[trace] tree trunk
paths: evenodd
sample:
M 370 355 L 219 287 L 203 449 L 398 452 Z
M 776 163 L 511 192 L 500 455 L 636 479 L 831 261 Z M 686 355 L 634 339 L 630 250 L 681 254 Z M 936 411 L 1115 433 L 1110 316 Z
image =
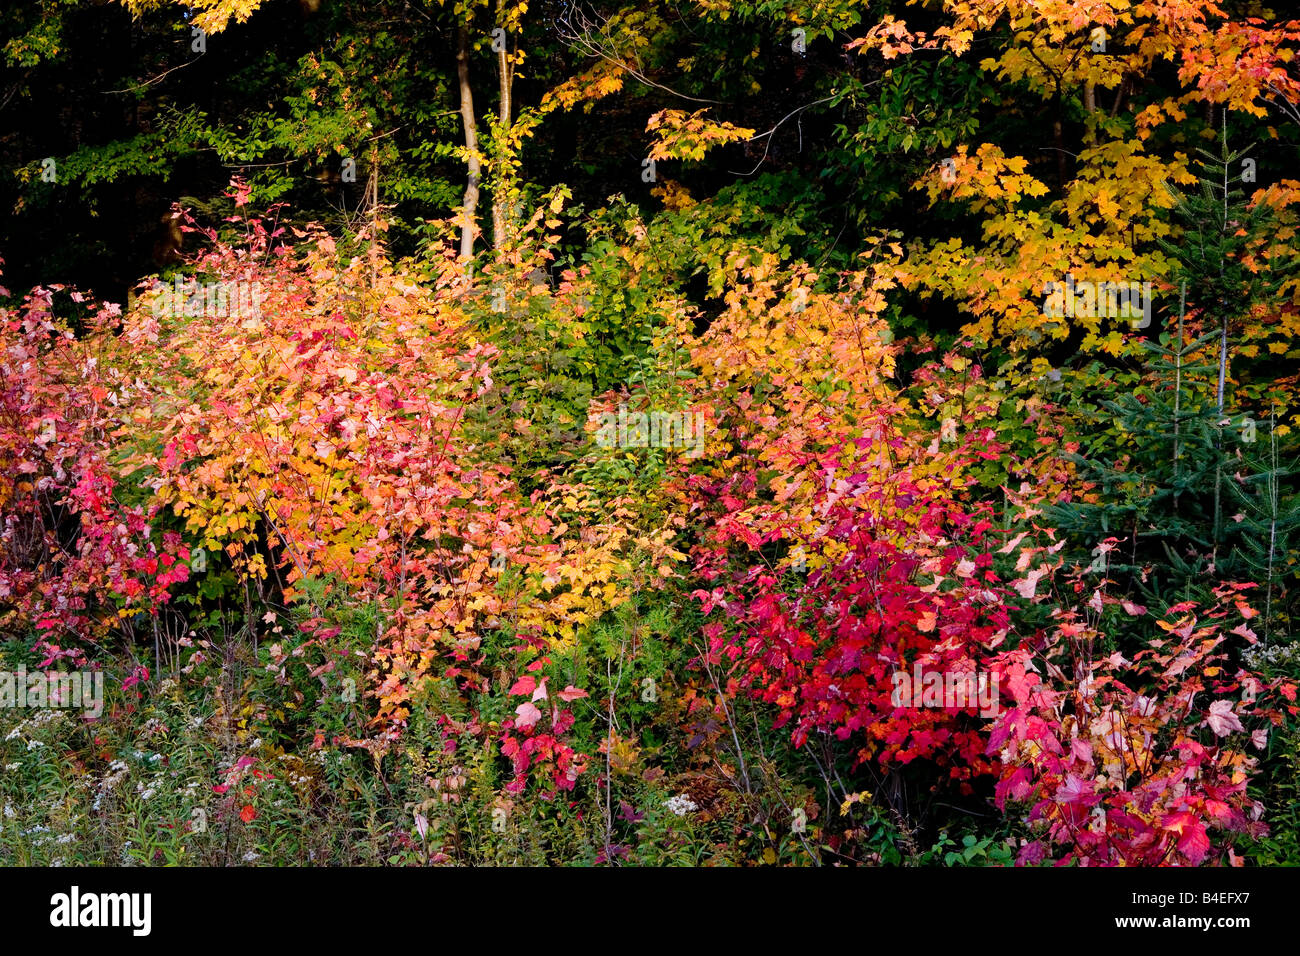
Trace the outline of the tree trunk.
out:
M 467 261 L 473 256 L 481 167 L 481 161 L 478 147 L 477 126 L 469 74 L 469 41 L 467 24 L 460 23 L 457 32 L 457 67 L 460 97 L 460 109 L 468 158 L 468 181 L 464 195 L 460 255 L 461 259 Z
M 499 86 L 499 120 L 502 131 L 508 130 L 511 123 L 512 111 L 512 98 L 513 64 L 509 61 L 508 40 L 498 54 Z M 508 211 L 502 197 L 494 197 L 493 210 L 494 247 L 499 250 L 505 246 Z M 500 182 L 499 176 L 495 182 Z

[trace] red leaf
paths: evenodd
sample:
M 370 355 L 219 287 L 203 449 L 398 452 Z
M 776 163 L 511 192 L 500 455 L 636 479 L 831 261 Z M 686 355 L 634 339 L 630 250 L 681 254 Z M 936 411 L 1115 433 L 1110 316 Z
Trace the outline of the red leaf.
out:
M 1200 823 L 1195 814 L 1189 811 L 1184 811 L 1165 818 L 1164 827 L 1178 835 L 1178 848 L 1194 866 L 1198 864 L 1210 853 L 1211 846 L 1204 826 Z
M 523 677 L 519 678 L 511 688 L 509 692 L 510 695 L 531 695 L 534 691 L 536 687 L 536 679 L 530 675 L 526 675 Z

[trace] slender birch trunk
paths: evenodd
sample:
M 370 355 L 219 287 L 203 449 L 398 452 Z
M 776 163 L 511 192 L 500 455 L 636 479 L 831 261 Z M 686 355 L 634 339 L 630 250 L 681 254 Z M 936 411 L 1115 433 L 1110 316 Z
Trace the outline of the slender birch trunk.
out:
M 469 73 L 469 37 L 467 24 L 460 23 L 457 32 L 457 69 L 460 97 L 460 109 L 468 158 L 468 180 L 464 195 L 460 253 L 460 259 L 467 261 L 473 257 L 481 168 L 476 119 Z

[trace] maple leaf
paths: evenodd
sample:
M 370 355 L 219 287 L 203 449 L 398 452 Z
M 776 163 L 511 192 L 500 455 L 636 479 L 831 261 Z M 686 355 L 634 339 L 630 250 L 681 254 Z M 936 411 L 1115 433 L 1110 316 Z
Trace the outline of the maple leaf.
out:
M 1092 787 L 1088 781 L 1072 773 L 1067 775 L 1066 781 L 1057 789 L 1056 798 L 1060 801 L 1066 803 L 1080 803 L 1091 793 Z
M 1022 664 L 1015 664 L 1003 675 L 1003 681 L 1017 703 L 1024 703 L 1029 697 L 1038 683 L 1037 674 L 1031 679 Z
M 532 695 L 537 686 L 537 682 L 535 677 L 531 675 L 525 675 L 516 681 L 509 691 L 509 695 Z
M 536 725 L 543 715 L 541 711 L 530 701 L 522 704 L 517 707 L 515 711 L 517 718 L 516 723 L 520 728 L 528 729 Z
M 1164 828 L 1178 835 L 1177 846 L 1193 865 L 1198 865 L 1209 854 L 1211 846 L 1205 827 L 1192 811 L 1182 811 L 1166 817 L 1163 822 Z
M 1218 737 L 1226 736 L 1233 731 L 1242 732 L 1244 728 L 1234 711 L 1231 701 L 1222 700 L 1212 703 L 1209 709 L 1209 714 L 1205 722 Z
M 701 160 L 707 150 L 717 145 L 752 138 L 756 130 L 737 127 L 728 122 L 715 122 L 704 119 L 705 109 L 689 115 L 680 110 L 665 109 L 650 116 L 646 129 L 650 132 L 658 132 L 649 154 L 651 160 L 682 159 Z
M 1030 571 L 1025 578 L 1013 582 L 1013 587 L 1022 598 L 1029 599 L 1036 595 L 1038 582 L 1047 574 L 1048 569 L 1044 567 Z
M 1028 532 L 1021 532 L 1001 547 L 998 549 L 998 553 L 1008 554 L 1012 552 L 1016 547 L 1028 534 Z

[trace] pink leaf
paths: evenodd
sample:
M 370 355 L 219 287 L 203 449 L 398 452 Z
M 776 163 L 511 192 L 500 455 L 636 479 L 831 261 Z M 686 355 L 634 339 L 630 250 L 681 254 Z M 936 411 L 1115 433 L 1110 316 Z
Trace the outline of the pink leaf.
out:
M 517 726 L 526 729 L 530 728 L 537 724 L 542 716 L 542 712 L 531 702 L 526 702 L 516 707 L 517 722 Z
M 1211 704 L 1206 722 L 1216 735 L 1222 737 L 1234 731 L 1244 731 L 1244 727 L 1234 712 L 1230 701 L 1222 700 Z
M 1014 582 L 1013 586 L 1019 595 L 1023 598 L 1028 599 L 1034 597 L 1036 593 L 1038 582 L 1047 572 L 1047 568 L 1041 568 L 1028 572 L 1026 578 Z
M 1068 774 L 1066 781 L 1058 790 L 1056 794 L 1056 799 L 1065 803 L 1074 803 L 1082 801 L 1092 790 L 1089 782 L 1074 774 Z

